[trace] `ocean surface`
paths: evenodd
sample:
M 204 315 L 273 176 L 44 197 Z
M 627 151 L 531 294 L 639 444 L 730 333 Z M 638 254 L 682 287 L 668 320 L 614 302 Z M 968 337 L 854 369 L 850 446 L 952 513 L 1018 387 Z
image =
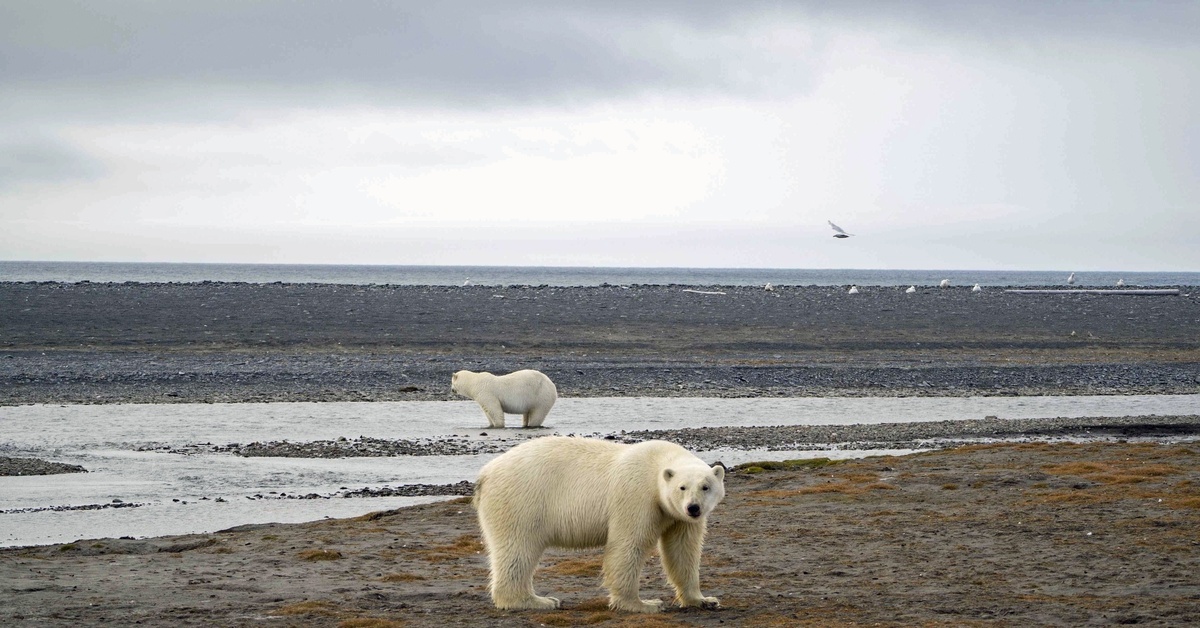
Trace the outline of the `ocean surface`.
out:
M 1065 286 L 1070 270 L 1020 271 L 964 270 L 769 269 L 635 268 L 555 267 L 335 265 L 144 263 L 0 261 L 0 281 L 105 282 L 179 282 L 314 283 L 398 285 L 545 285 L 556 286 L 641 285 L 790 285 L 931 286 L 947 278 L 956 286 Z M 1200 272 L 1075 272 L 1076 286 L 1109 287 L 1122 280 L 1129 286 L 1200 286 Z
M 249 523 L 310 521 L 328 517 L 348 517 L 439 498 L 350 498 L 339 496 L 348 490 L 418 484 L 446 484 L 472 479 L 492 454 L 327 459 L 247 458 L 212 452 L 207 446 L 280 440 L 299 442 L 345 438 L 502 440 L 513 441 L 553 434 L 602 435 L 633 429 L 672 429 L 686 427 L 768 425 L 836 425 L 976 419 L 991 415 L 1004 419 L 1194 414 L 1200 411 L 1200 395 L 1157 396 L 987 397 L 951 398 L 775 398 L 753 399 L 664 398 L 561 398 L 543 429 L 488 429 L 479 407 L 471 400 L 350 403 L 34 405 L 0 407 L 0 456 L 32 457 L 84 466 L 89 473 L 0 478 L 0 546 L 38 545 L 96 538 L 209 532 Z M 716 450 L 697 452 L 704 460 L 737 464 L 751 460 L 903 454 L 912 450 L 847 450 L 847 445 L 834 443 L 815 451 Z M 327 497 L 320 499 L 288 498 L 312 493 Z M 172 449 L 202 453 L 170 453 Z

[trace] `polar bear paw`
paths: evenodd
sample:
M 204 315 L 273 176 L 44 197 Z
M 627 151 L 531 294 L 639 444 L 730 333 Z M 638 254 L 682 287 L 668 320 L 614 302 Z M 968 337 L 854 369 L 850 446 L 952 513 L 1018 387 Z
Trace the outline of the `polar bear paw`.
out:
M 643 613 L 657 613 L 662 611 L 664 603 L 660 600 L 635 600 L 630 601 L 613 600 L 610 604 L 610 608 L 621 611 Z
M 495 605 L 499 608 L 505 610 L 554 610 L 561 607 L 561 602 L 558 598 L 538 596 L 534 595 L 517 601 L 499 602 Z
M 693 599 L 683 600 L 678 603 L 682 607 L 697 607 L 708 610 L 714 610 L 720 608 L 720 603 L 717 597 L 700 597 Z
M 544 596 L 535 596 L 528 601 L 529 605 L 527 608 L 542 610 L 551 610 L 561 608 L 561 602 L 559 598 Z

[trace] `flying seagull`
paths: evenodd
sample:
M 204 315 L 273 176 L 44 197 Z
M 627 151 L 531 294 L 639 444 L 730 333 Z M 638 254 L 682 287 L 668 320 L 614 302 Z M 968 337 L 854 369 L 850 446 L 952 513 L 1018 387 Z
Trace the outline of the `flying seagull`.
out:
M 847 238 L 853 235 L 846 232 L 840 227 L 830 221 L 827 221 L 828 223 L 836 233 L 832 237 L 839 238 Z

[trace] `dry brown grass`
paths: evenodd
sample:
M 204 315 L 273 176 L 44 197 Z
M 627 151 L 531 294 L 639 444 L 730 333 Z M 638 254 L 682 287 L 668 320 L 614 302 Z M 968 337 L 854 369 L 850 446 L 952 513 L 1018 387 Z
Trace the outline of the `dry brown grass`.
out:
M 376 521 L 389 515 L 393 512 L 392 511 L 388 511 L 374 511 L 360 516 L 347 519 L 346 522 L 357 522 Z
M 457 560 L 482 554 L 485 550 L 483 543 L 475 534 L 463 534 L 453 540 L 449 544 L 414 550 L 424 560 L 435 563 Z
M 610 611 L 587 613 L 561 611 L 534 616 L 534 619 L 538 625 L 551 626 L 571 626 L 590 625 L 608 622 L 616 616 L 615 612 Z
M 342 554 L 336 550 L 322 549 L 311 549 L 300 552 L 298 555 L 301 560 L 310 561 L 321 561 L 338 560 L 343 558 Z
M 604 598 L 592 598 L 575 605 L 570 608 L 547 613 L 539 613 L 531 616 L 535 623 L 550 626 L 564 626 L 587 625 L 601 623 L 611 620 L 619 614 L 608 608 L 608 600 Z
M 1200 496 L 1188 496 L 1190 497 L 1185 497 L 1167 500 L 1168 505 L 1175 508 L 1200 509 Z
M 688 622 L 686 622 L 662 615 L 622 614 L 613 625 L 615 628 L 674 628 L 693 625 Z
M 1135 484 L 1169 476 L 1182 474 L 1185 470 L 1175 465 L 1149 462 L 1142 460 L 1126 459 L 1095 462 L 1074 462 L 1046 465 L 1042 467 L 1045 472 L 1052 475 L 1081 477 L 1102 484 Z
M 541 569 L 545 572 L 556 575 L 598 578 L 601 573 L 603 559 L 602 555 L 566 558 Z
M 333 602 L 322 600 L 311 600 L 287 605 L 270 612 L 271 615 L 284 616 L 294 616 L 298 615 L 317 616 L 336 616 L 339 612 L 338 608 Z
M 895 490 L 895 486 L 887 482 L 881 481 L 878 473 L 852 473 L 823 476 L 828 479 L 823 483 L 792 489 L 770 489 L 746 492 L 745 496 L 749 501 L 769 504 L 781 500 L 787 500 L 801 495 L 830 494 L 858 495 L 877 490 Z
M 303 624 L 308 624 L 318 617 L 341 618 L 350 613 L 339 607 L 333 602 L 325 600 L 311 600 L 287 605 L 270 612 L 269 615 L 278 616 L 304 617 Z M 402 621 L 379 617 L 352 617 L 343 619 L 336 625 L 340 628 L 401 628 L 407 624 Z
M 840 460 L 832 460 L 828 458 L 814 458 L 812 459 L 792 459 L 780 461 L 766 461 L 750 462 L 737 465 L 732 469 L 736 472 L 742 472 L 753 474 L 769 471 L 783 470 L 816 469 L 845 462 Z
M 1200 493 L 1191 480 L 1179 481 L 1170 486 L 1165 486 L 1164 479 L 1188 473 L 1195 450 L 1183 446 L 1166 447 L 1153 444 L 1127 445 L 1128 456 L 1088 461 L 1075 460 L 1043 465 L 1042 470 L 1048 474 L 1066 478 L 1078 478 L 1093 483 L 1076 485 L 1073 489 L 1055 489 L 1033 494 L 1028 501 L 1034 503 L 1085 504 L 1110 503 L 1125 500 L 1150 500 L 1172 509 L 1200 509 Z M 1032 487 L 1036 489 L 1045 488 L 1045 483 Z
M 424 576 L 413 574 L 392 572 L 379 578 L 380 581 L 392 583 L 399 582 L 408 582 L 426 580 Z
M 402 628 L 407 624 L 403 621 L 380 618 L 365 617 L 363 618 L 354 618 L 341 621 L 337 624 L 338 628 Z
M 1043 442 L 1019 443 L 1018 444 L 1000 443 L 965 445 L 916 454 L 913 459 L 958 456 L 962 454 L 988 451 L 1000 449 L 1014 449 L 1024 451 L 1044 451 L 1057 448 L 1069 449 L 1080 446 L 1074 443 L 1051 444 Z

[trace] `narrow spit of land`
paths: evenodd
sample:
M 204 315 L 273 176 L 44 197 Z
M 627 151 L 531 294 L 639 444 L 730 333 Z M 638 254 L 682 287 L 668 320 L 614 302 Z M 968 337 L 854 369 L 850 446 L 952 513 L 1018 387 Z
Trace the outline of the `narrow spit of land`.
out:
M 53 403 L 136 403 L 450 399 L 449 374 L 461 368 L 502 372 L 523 368 L 539 368 L 556 380 L 561 396 L 930 396 L 1077 394 L 1175 394 L 1200 392 L 1200 296 L 1184 286 L 1179 296 L 1046 295 L 930 288 L 908 295 L 899 287 L 865 287 L 855 296 L 838 287 L 707 287 L 699 293 L 683 286 L 515 287 L 454 287 L 212 283 L 188 284 L 0 283 L 0 404 Z

